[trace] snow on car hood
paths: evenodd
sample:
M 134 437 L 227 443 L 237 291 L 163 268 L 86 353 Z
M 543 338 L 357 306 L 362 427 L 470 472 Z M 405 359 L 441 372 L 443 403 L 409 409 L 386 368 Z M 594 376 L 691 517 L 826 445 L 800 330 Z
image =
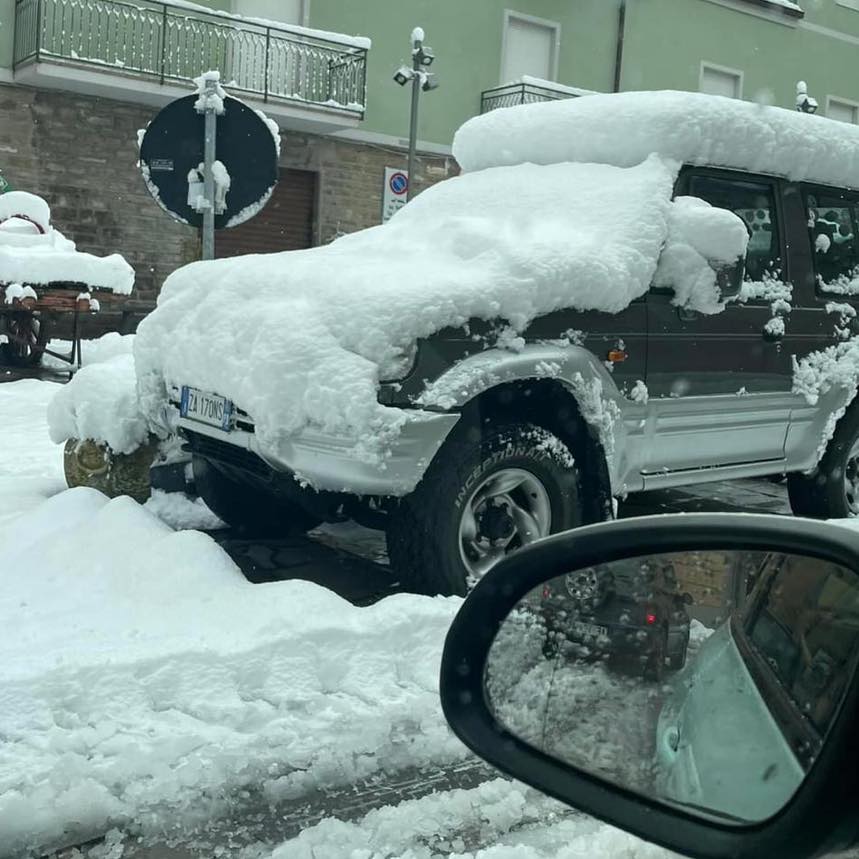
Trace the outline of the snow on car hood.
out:
M 519 330 L 537 315 L 562 308 L 618 312 L 648 289 L 665 239 L 677 166 L 653 157 L 632 168 L 582 164 L 522 165 L 457 177 L 430 188 L 404 208 L 387 224 L 344 237 L 327 246 L 303 251 L 194 263 L 174 272 L 165 282 L 156 310 L 140 325 L 134 351 L 143 410 L 157 419 L 170 386 L 188 384 L 229 397 L 253 416 L 260 445 L 274 451 L 281 440 L 307 424 L 363 437 L 363 444 L 401 426 L 405 413 L 377 404 L 378 382 L 395 372 L 417 339 L 472 318 L 505 319 Z
M 546 164 L 573 161 L 632 166 L 654 153 L 689 164 L 721 166 L 849 187 L 859 187 L 859 127 L 795 111 L 700 93 L 664 91 L 606 94 L 495 110 L 467 121 L 456 133 L 452 151 L 464 172 L 528 162 Z
M 79 284 L 95 289 L 109 290 L 119 294 L 131 294 L 134 281 L 134 271 L 119 253 L 101 257 L 77 251 L 75 244 L 50 224 L 50 210 L 44 199 L 32 194 L 16 191 L 0 195 L 0 284 L 46 285 L 53 282 L 65 282 Z

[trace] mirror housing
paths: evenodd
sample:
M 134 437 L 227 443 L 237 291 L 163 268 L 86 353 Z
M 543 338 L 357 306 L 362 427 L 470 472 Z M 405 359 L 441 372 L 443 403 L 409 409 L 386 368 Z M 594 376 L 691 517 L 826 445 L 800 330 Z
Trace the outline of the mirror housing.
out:
M 544 753 L 504 729 L 496 720 L 489 702 L 484 673 L 495 636 L 514 607 L 530 592 L 567 571 L 632 557 L 663 553 L 725 549 L 789 553 L 813 557 L 859 571 L 859 536 L 847 528 L 785 517 L 729 514 L 685 514 L 647 517 L 589 526 L 542 540 L 511 555 L 480 580 L 456 616 L 447 636 L 441 665 L 440 692 L 444 713 L 455 734 L 474 752 L 505 773 L 603 821 L 685 855 L 707 859 L 740 859 L 765 856 L 805 857 L 854 844 L 859 836 L 855 807 L 859 791 L 859 684 L 853 672 L 840 710 L 806 779 L 782 810 L 762 823 L 732 824 L 690 813 L 613 783 Z
M 716 274 L 716 280 L 720 298 L 723 301 L 734 298 L 739 295 L 744 281 L 745 267 L 745 258 L 742 257 L 732 264 L 728 265 L 723 264 L 713 265 L 714 270 Z

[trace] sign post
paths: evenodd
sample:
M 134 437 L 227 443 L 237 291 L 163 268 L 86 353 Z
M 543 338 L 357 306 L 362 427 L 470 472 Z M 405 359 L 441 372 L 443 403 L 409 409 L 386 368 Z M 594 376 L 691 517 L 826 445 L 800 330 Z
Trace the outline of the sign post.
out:
M 383 203 L 382 212 L 382 223 L 386 223 L 407 201 L 409 188 L 409 175 L 407 171 L 386 167 L 384 174 Z
M 208 260 L 214 259 L 215 205 L 215 192 L 213 168 L 216 156 L 216 141 L 217 115 L 214 103 L 218 84 L 217 80 L 207 77 L 204 82 L 205 88 L 203 102 L 203 111 L 205 116 L 204 139 L 204 169 L 203 173 L 204 183 L 203 217 L 202 238 L 202 260 Z

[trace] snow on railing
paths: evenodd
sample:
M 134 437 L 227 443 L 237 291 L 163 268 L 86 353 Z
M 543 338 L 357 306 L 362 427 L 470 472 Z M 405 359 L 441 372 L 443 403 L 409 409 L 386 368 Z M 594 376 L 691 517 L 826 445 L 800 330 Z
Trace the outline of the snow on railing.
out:
M 116 0 L 16 0 L 14 66 L 47 60 L 72 65 L 107 68 L 124 75 L 139 75 L 165 82 L 191 82 L 202 70 L 218 68 L 232 91 L 262 98 L 292 101 L 362 115 L 365 107 L 367 40 L 212 12 L 189 3 L 140 1 L 133 4 Z

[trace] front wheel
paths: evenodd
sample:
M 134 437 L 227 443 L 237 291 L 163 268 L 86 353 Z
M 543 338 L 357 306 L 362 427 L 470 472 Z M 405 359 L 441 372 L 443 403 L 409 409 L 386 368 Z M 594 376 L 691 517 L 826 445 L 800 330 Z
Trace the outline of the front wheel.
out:
M 415 490 L 391 512 L 387 533 L 389 557 L 402 582 L 412 591 L 431 594 L 462 595 L 497 562 L 515 550 L 542 537 L 580 525 L 583 520 L 580 471 L 565 443 L 550 431 L 532 424 L 510 424 L 490 430 L 474 441 L 464 434 L 448 440 Z
M 193 456 L 194 481 L 199 495 L 210 509 L 227 524 L 245 534 L 257 536 L 282 536 L 293 534 L 305 533 L 318 525 L 321 520 L 314 517 L 295 504 L 257 490 L 242 482 L 231 477 L 203 457 Z

